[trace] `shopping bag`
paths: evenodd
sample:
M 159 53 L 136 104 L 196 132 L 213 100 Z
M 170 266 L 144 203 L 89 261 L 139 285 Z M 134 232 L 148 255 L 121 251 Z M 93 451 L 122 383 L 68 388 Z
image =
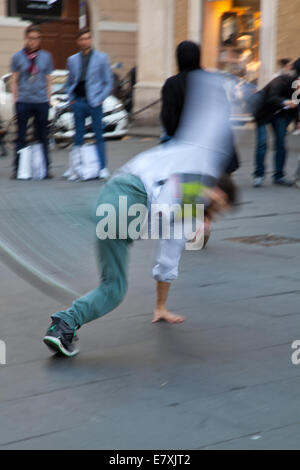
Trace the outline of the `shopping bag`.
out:
M 62 175 L 68 179 L 68 180 L 73 181 L 80 179 L 81 156 L 81 147 L 79 146 L 74 146 L 71 151 L 69 155 L 69 167 L 67 171 Z
M 74 146 L 70 153 L 69 162 L 69 169 L 63 175 L 68 178 L 68 180 L 72 181 L 80 179 L 80 180 L 85 181 L 91 179 L 95 179 L 99 177 L 100 170 L 100 166 L 99 162 L 97 149 L 96 145 L 83 145 L 82 147 Z
M 32 178 L 35 180 L 41 180 L 45 178 L 47 174 L 47 170 L 44 153 L 43 145 L 41 144 L 33 144 L 31 147 L 31 164 Z
M 44 155 L 44 150 L 42 144 L 34 144 L 19 150 L 19 159 L 17 175 L 17 179 L 22 180 L 26 180 L 30 179 L 41 180 L 45 178 L 47 174 L 47 170 L 46 163 Z
M 32 178 L 31 157 L 32 148 L 29 146 L 22 149 L 18 152 L 19 156 L 18 168 L 17 173 L 17 179 L 22 180 L 27 180 Z
M 95 179 L 99 177 L 100 169 L 98 154 L 96 145 L 83 145 L 81 148 L 81 164 L 79 172 L 80 178 L 82 180 Z

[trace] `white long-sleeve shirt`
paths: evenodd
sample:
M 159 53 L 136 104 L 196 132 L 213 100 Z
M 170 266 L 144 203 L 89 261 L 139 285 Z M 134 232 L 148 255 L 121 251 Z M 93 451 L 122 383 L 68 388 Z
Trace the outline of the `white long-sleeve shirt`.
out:
M 179 203 L 174 199 L 170 182 L 173 175 L 201 175 L 206 179 L 211 179 L 212 184 L 218 180 L 227 166 L 234 150 L 233 135 L 230 122 L 230 113 L 229 106 L 224 89 L 219 77 L 201 70 L 190 72 L 188 89 L 182 118 L 175 136 L 168 144 L 160 145 L 138 155 L 118 170 L 117 174 L 130 174 L 138 177 L 144 184 L 149 204 L 167 204 Z M 177 278 L 179 261 L 186 242 L 183 236 L 181 240 L 160 240 L 159 247 L 153 272 L 153 276 L 156 280 L 169 282 Z M 170 191 L 166 190 L 170 185 Z
M 186 99 L 181 121 L 175 136 L 170 142 L 153 148 L 136 156 L 121 168 L 117 173 L 126 173 L 134 175 L 141 179 L 148 195 L 149 202 L 157 202 L 162 188 L 161 182 L 165 182 L 174 174 L 197 174 L 207 176 L 217 180 L 224 171 L 233 153 L 234 148 L 232 128 L 230 122 L 230 111 L 224 88 L 219 76 L 200 70 L 189 73 Z

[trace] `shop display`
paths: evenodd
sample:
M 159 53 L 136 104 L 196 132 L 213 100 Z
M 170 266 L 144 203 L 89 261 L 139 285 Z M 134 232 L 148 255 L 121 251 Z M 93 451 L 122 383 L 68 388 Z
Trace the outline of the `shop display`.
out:
M 242 35 L 244 36 L 240 36 L 237 40 L 237 47 L 241 49 L 249 49 L 252 47 L 253 37 L 254 36 L 248 35 Z
M 236 42 L 236 40 L 238 33 L 238 28 L 237 15 L 234 13 L 226 13 L 222 15 L 221 24 L 221 42 L 222 46 L 234 46 Z
M 259 69 L 259 41 L 260 13 L 252 11 L 250 8 L 233 8 L 233 10 L 223 13 L 220 20 L 220 38 L 219 59 L 218 68 L 224 71 L 238 76 L 255 83 L 258 77 Z

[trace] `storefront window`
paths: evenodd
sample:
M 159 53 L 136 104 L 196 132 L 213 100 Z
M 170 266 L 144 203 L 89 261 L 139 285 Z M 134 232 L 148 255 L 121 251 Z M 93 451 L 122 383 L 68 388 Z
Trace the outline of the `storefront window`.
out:
M 258 2 L 248 2 L 233 1 L 231 10 L 223 13 L 220 19 L 220 32 L 218 66 L 219 69 L 246 79 L 248 82 L 257 82 L 259 70 L 259 40 L 260 18 L 260 11 L 256 9 Z
M 15 16 L 20 17 L 25 19 L 36 20 L 51 20 L 60 19 L 62 14 L 63 6 L 63 0 L 21 0 L 8 0 L 6 3 L 7 16 Z
M 203 66 L 208 69 L 219 70 L 237 76 L 246 80 L 256 85 L 259 75 L 259 44 L 261 17 L 260 6 L 260 0 L 204 0 L 203 23 Z

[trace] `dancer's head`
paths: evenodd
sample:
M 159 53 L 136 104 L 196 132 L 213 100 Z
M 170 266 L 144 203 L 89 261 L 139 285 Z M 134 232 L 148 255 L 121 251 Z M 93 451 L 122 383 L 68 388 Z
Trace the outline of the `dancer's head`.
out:
M 214 220 L 217 216 L 222 214 L 232 209 L 237 202 L 238 195 L 237 194 L 237 188 L 229 175 L 225 174 L 219 179 L 217 186 L 214 189 L 210 190 L 208 195 L 211 202 L 205 210 L 205 217 Z

